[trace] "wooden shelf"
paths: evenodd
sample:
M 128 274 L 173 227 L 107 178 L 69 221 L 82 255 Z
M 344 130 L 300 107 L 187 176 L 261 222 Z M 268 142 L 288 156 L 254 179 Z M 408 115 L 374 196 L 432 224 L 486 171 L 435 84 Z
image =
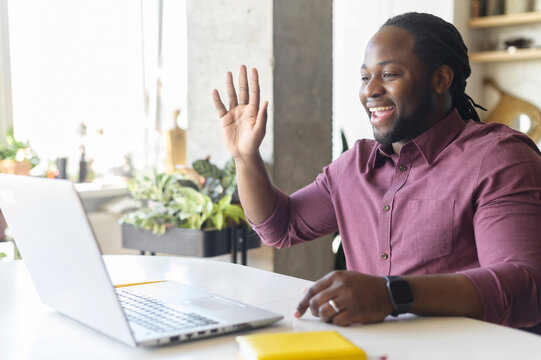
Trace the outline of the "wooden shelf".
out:
M 470 62 L 479 63 L 499 62 L 510 61 L 532 60 L 536 60 L 541 59 L 541 49 L 518 49 L 514 51 L 492 51 L 471 53 L 469 56 Z
M 468 21 L 468 26 L 471 28 L 486 28 L 503 26 L 516 25 L 528 24 L 530 23 L 541 22 L 541 12 L 528 12 L 524 13 L 492 16 L 473 18 Z

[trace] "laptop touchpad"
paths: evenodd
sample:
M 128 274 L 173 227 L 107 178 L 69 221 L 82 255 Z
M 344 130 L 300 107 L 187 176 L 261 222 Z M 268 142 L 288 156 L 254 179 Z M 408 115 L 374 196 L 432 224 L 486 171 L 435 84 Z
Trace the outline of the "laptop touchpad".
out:
M 213 310 L 221 310 L 228 309 L 232 307 L 242 307 L 242 304 L 237 303 L 218 297 L 214 296 L 212 297 L 208 297 L 191 300 L 188 302 L 191 304 L 203 308 Z

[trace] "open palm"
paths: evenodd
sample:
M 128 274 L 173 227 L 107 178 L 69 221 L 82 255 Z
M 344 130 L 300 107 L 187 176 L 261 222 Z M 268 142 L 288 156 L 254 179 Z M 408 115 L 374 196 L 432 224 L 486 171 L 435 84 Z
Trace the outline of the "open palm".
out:
M 251 69 L 250 86 L 248 86 L 247 68 L 243 65 L 240 69 L 239 84 L 239 93 L 238 100 L 234 85 L 231 72 L 227 72 L 226 81 L 229 103 L 229 111 L 224 105 L 217 90 L 212 91 L 213 100 L 222 124 L 222 135 L 225 143 L 231 155 L 237 158 L 248 157 L 257 154 L 260 146 L 265 134 L 268 102 L 265 102 L 260 108 L 259 103 L 259 87 L 258 74 L 256 69 Z

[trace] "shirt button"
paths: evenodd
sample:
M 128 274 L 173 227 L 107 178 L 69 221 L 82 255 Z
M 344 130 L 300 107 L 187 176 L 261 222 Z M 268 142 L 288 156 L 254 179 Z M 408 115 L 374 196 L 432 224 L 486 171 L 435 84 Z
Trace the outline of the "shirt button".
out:
M 389 256 L 388 255 L 388 254 L 384 252 L 384 253 L 381 254 L 381 258 L 384 260 L 387 260 Z
M 400 170 L 404 172 L 405 171 L 407 170 L 407 167 L 403 165 L 399 167 Z
M 384 205 L 383 210 L 386 212 L 390 210 L 390 206 L 388 205 Z

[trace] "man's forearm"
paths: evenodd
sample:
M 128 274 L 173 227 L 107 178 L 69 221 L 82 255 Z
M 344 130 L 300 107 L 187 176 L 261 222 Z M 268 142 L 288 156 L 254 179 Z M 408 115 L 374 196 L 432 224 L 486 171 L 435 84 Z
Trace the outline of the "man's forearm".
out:
M 409 312 L 420 315 L 465 316 L 470 318 L 483 319 L 483 308 L 480 296 L 474 284 L 466 276 L 459 274 L 446 274 L 442 275 L 421 275 L 403 276 L 408 281 L 412 290 L 414 302 Z
M 240 199 L 247 218 L 253 223 L 257 225 L 265 221 L 271 214 L 275 207 L 276 195 L 276 190 L 272 184 L 261 156 L 258 154 L 251 157 L 235 158 L 237 176 L 238 190 Z

